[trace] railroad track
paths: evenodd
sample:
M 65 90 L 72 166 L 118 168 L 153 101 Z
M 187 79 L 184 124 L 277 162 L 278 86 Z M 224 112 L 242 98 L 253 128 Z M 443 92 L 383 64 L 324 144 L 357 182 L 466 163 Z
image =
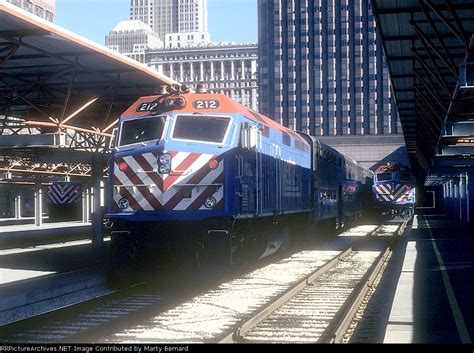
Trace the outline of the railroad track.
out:
M 216 285 L 220 278 L 183 269 L 170 273 L 168 268 L 158 270 L 141 279 L 129 278 L 125 284 L 120 282 L 116 285 L 110 285 L 107 270 L 101 271 L 98 267 L 89 269 L 47 276 L 41 279 L 42 284 L 38 284 L 38 280 L 17 282 L 9 296 L 12 300 L 5 300 L 5 292 L 0 303 L 0 343 L 88 343 L 92 340 L 97 340 L 134 324 L 138 324 L 147 319 L 151 312 L 161 312 L 177 305 L 181 302 L 207 291 Z M 243 269 L 229 275 L 235 277 L 240 275 Z M 1 309 L 7 304 L 6 310 Z M 270 262 L 269 258 L 264 262 Z
M 174 297 L 169 295 L 174 289 L 165 290 L 162 282 L 140 280 L 117 286 L 109 286 L 106 274 L 89 273 L 88 279 L 82 282 L 71 281 L 71 274 L 62 274 L 69 276 L 67 281 L 60 285 L 50 287 L 49 292 L 64 292 L 59 295 L 52 296 L 48 292 L 44 301 L 34 299 L 35 303 L 27 303 L 8 310 L 8 315 L 14 315 L 15 320 L 11 320 L 8 324 L 0 326 L 0 342 L 37 343 L 56 343 L 60 342 L 89 343 L 91 338 L 98 333 L 117 330 L 128 323 L 142 320 L 146 317 L 150 308 L 169 305 Z M 25 292 L 22 297 L 28 298 L 32 293 Z M 82 275 L 86 273 L 85 271 L 77 271 Z M 35 289 L 35 294 L 42 291 Z
M 351 243 L 355 249 L 358 244 L 362 244 L 361 240 L 380 228 L 374 225 L 367 225 L 355 227 L 345 232 L 332 241 L 321 245 L 319 249 L 303 250 L 281 260 L 247 273 L 235 279 L 208 290 L 204 293 L 167 310 L 157 312 L 138 324 L 132 324 L 99 339 L 95 342 L 110 343 L 192 343 L 198 342 L 207 343 L 225 342 L 224 337 L 228 336 L 233 337 L 237 327 L 241 327 L 249 318 L 262 311 L 267 305 L 286 293 L 318 269 L 324 268 L 327 263 L 344 253 Z M 395 226 L 390 232 L 390 236 L 399 226 Z M 386 234 L 380 230 L 379 236 Z M 369 246 L 373 246 L 373 241 L 369 241 Z M 379 256 L 377 251 L 374 257 Z
M 364 247 L 359 244 L 346 249 L 300 282 L 272 301 L 248 319 L 241 323 L 239 327 L 219 341 L 219 343 L 261 343 L 270 342 L 295 343 L 330 343 L 341 342 L 352 320 L 362 301 L 384 263 L 390 255 L 391 248 L 398 237 L 394 235 L 387 243 L 384 250 L 379 252 L 373 251 L 356 250 Z M 371 234 L 373 238 L 387 233 L 387 226 L 380 226 Z M 388 232 L 397 235 L 402 234 L 406 222 Z
M 115 293 L 119 289 L 108 285 L 107 275 L 98 268 L 85 269 L 58 274 L 53 274 L 37 278 L 19 281 L 0 286 L 1 291 L 0 302 L 0 327 L 4 325 L 10 324 L 69 306 L 79 304 L 86 301 Z
M 318 288 L 317 282 L 341 264 L 357 268 L 354 264 L 357 259 L 357 245 L 353 245 L 352 249 L 341 251 L 326 250 L 306 251 L 254 270 L 247 274 L 234 276 L 234 279 L 215 288 L 216 283 L 198 283 L 198 279 L 188 278 L 170 285 L 166 280 L 157 285 L 150 285 L 143 282 L 103 296 L 47 314 L 4 327 L 0 327 L 0 341 L 30 343 L 65 342 L 86 343 L 91 341 L 109 343 L 138 342 L 214 342 L 225 336 L 227 332 L 233 331 L 231 337 L 246 341 L 251 337 L 247 333 L 256 332 L 249 324 L 249 331 L 242 330 L 243 323 L 238 331 L 232 329 L 247 316 L 259 316 L 257 324 L 262 323 L 273 313 L 277 313 L 276 309 L 267 312 L 266 316 L 262 314 L 254 315 L 255 311 L 280 294 L 292 292 L 294 298 L 305 292 L 306 288 Z M 380 235 L 384 233 L 380 227 L 372 226 L 363 226 L 360 230 L 354 229 L 352 236 L 360 237 L 372 233 Z M 305 278 L 303 287 L 294 290 L 288 289 L 297 278 Z M 354 238 L 351 244 L 361 244 L 358 238 Z M 305 275 L 318 268 L 308 279 Z M 201 316 L 199 309 L 203 309 L 207 316 Z M 262 293 L 266 293 L 264 297 L 259 297 Z M 287 304 L 291 296 L 287 295 Z M 278 306 L 283 309 L 285 303 Z M 229 316 L 225 318 L 218 315 Z

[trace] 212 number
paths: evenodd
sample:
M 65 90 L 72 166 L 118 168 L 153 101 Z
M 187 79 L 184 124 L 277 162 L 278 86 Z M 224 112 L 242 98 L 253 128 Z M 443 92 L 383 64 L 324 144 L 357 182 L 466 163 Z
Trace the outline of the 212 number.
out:
M 138 106 L 137 111 L 138 112 L 146 112 L 155 110 L 158 106 L 159 104 L 155 102 L 153 103 L 143 103 Z
M 219 101 L 215 100 L 198 100 L 193 102 L 193 107 L 196 109 L 218 109 L 220 105 Z

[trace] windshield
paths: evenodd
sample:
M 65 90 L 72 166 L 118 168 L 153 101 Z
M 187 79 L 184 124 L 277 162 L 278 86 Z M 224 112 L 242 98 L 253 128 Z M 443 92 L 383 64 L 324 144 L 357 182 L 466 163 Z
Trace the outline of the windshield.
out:
M 401 173 L 400 176 L 400 180 L 405 181 L 410 181 L 411 179 L 411 175 L 408 173 Z
M 392 178 L 392 173 L 380 173 L 378 174 L 377 175 L 377 181 L 384 181 L 391 180 Z
M 156 117 L 137 119 L 123 122 L 121 130 L 120 145 L 121 146 L 139 143 L 149 141 L 160 139 L 162 137 L 166 119 L 163 115 L 158 117 Z
M 227 117 L 219 117 L 196 115 L 192 115 L 186 116 L 182 115 L 177 117 L 175 124 L 173 135 L 173 139 L 178 139 L 194 141 L 217 143 L 221 143 L 223 142 L 231 119 Z

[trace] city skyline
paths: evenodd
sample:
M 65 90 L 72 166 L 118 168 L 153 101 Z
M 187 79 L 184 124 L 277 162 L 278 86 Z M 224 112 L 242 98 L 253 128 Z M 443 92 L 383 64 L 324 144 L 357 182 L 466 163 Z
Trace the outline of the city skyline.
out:
M 78 34 L 103 45 L 106 34 L 122 20 L 128 20 L 130 16 L 130 0 L 103 0 L 99 2 L 92 0 L 56 0 L 56 23 Z M 208 18 L 209 26 L 208 30 L 211 34 L 213 42 L 226 41 L 240 43 L 256 43 L 258 38 L 257 9 L 257 0 L 208 0 Z M 89 11 L 93 5 L 94 11 Z M 85 17 L 88 21 L 80 20 Z

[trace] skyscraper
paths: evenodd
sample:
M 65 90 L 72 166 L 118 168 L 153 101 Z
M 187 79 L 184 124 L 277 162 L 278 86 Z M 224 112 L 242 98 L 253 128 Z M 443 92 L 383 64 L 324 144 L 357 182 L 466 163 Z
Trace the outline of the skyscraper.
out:
M 163 44 L 158 35 L 147 25 L 141 21 L 137 20 L 120 21 L 115 28 L 105 37 L 105 45 L 109 48 L 125 55 L 140 62 L 145 63 L 145 54 L 147 50 L 162 48 Z
M 392 97 L 387 68 L 384 62 L 382 47 L 376 32 L 375 22 L 371 10 L 370 0 L 259 0 L 259 110 L 290 128 L 303 131 L 318 137 L 329 136 L 364 136 L 365 141 L 373 135 L 397 136 L 402 145 L 400 124 Z M 360 140 L 352 139 L 354 144 L 360 144 Z M 332 137 L 333 143 L 338 140 Z
M 51 22 L 54 22 L 55 12 L 55 0 L 7 0 L 7 2 L 11 3 L 36 15 Z
M 163 42 L 165 39 L 165 35 L 169 33 L 202 32 L 207 32 L 207 0 L 131 0 L 130 20 L 139 20 L 149 25 L 160 37 Z
M 178 0 L 178 32 L 182 33 L 189 32 L 207 32 L 208 30 L 207 0 Z

